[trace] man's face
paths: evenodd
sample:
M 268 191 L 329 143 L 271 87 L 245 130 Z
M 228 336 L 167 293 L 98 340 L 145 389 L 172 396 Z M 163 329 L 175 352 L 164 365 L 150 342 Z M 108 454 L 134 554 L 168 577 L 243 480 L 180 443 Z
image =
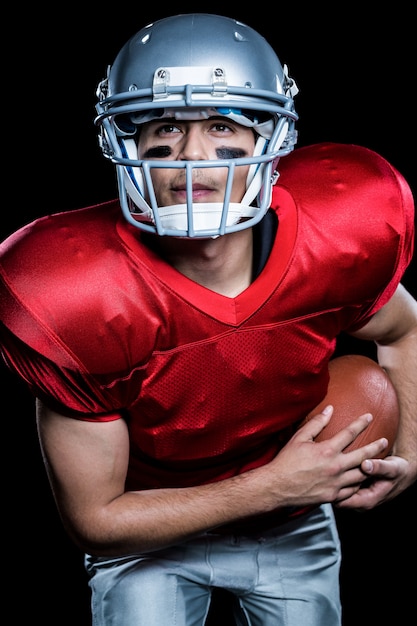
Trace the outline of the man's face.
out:
M 191 161 L 239 158 L 253 155 L 255 144 L 255 136 L 253 131 L 224 117 L 219 116 L 203 120 L 188 121 L 167 119 L 145 123 L 141 128 L 138 143 L 138 158 L 148 160 L 174 160 Z M 166 169 L 152 168 L 152 179 L 159 207 L 186 203 L 185 169 Z M 202 168 L 193 170 L 193 202 L 223 202 L 228 172 L 228 168 Z M 235 168 L 231 198 L 231 202 L 241 202 L 246 190 L 246 182 L 249 166 L 240 166 Z

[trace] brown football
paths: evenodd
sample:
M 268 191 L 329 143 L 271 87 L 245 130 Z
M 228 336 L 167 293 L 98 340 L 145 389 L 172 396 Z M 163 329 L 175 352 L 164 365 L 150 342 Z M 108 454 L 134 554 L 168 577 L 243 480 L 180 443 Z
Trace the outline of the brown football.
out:
M 329 423 L 317 437 L 315 441 L 321 441 L 329 438 L 362 414 L 369 412 L 373 415 L 373 421 L 344 451 L 355 449 L 382 437 L 387 437 L 389 444 L 379 458 L 383 458 L 389 454 L 396 436 L 399 418 L 399 407 L 397 395 L 394 387 L 384 369 L 372 359 L 361 355 L 346 355 L 332 359 L 329 364 L 330 379 L 327 394 L 314 410 L 309 413 L 306 420 L 321 411 L 327 405 L 331 403 L 334 407 L 334 411 Z

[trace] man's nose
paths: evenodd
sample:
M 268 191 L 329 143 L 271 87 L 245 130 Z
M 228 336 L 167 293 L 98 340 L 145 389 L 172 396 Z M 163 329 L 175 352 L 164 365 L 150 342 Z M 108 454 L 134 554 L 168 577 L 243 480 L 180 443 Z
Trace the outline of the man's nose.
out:
M 207 144 L 203 134 L 197 126 L 191 125 L 191 126 L 184 135 L 181 141 L 179 160 L 205 160 L 210 158 L 207 147 Z

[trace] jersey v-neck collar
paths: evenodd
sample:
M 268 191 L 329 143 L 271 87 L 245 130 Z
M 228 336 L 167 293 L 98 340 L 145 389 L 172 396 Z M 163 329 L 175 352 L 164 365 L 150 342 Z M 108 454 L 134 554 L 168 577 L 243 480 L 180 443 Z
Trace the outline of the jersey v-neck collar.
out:
M 235 297 L 230 297 L 219 294 L 193 281 L 179 272 L 141 242 L 135 227 L 130 225 L 121 217 L 117 225 L 118 234 L 131 252 L 131 256 L 139 265 L 144 264 L 149 272 L 153 274 L 156 282 L 162 283 L 170 290 L 204 313 L 226 324 L 235 325 L 241 324 L 257 311 L 276 289 L 284 277 L 292 256 L 297 233 L 297 214 L 293 199 L 285 189 L 279 189 L 279 193 L 275 193 L 274 198 L 279 219 L 279 225 L 276 237 L 265 266 L 258 276 L 245 290 Z

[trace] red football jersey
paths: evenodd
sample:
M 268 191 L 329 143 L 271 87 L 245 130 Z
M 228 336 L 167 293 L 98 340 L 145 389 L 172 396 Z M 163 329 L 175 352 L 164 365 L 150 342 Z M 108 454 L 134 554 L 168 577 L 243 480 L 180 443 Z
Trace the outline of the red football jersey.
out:
M 338 334 L 361 327 L 391 297 L 411 259 L 413 243 L 413 205 L 411 193 L 402 176 L 380 156 L 367 149 L 349 145 L 321 144 L 298 149 L 280 161 L 281 176 L 274 190 L 272 208 L 280 219 L 276 238 L 263 270 L 250 286 L 234 299 L 217 294 L 185 277 L 142 244 L 140 232 L 124 220 L 117 201 L 37 219 L 8 238 L 1 247 L 0 309 L 5 328 L 1 344 L 6 360 L 27 382 L 34 394 L 59 411 L 74 418 L 92 420 L 127 419 L 131 437 L 131 453 L 127 489 L 186 486 L 222 479 L 265 463 L 272 459 L 301 419 L 325 396 L 328 379 L 327 363 L 333 354 Z

